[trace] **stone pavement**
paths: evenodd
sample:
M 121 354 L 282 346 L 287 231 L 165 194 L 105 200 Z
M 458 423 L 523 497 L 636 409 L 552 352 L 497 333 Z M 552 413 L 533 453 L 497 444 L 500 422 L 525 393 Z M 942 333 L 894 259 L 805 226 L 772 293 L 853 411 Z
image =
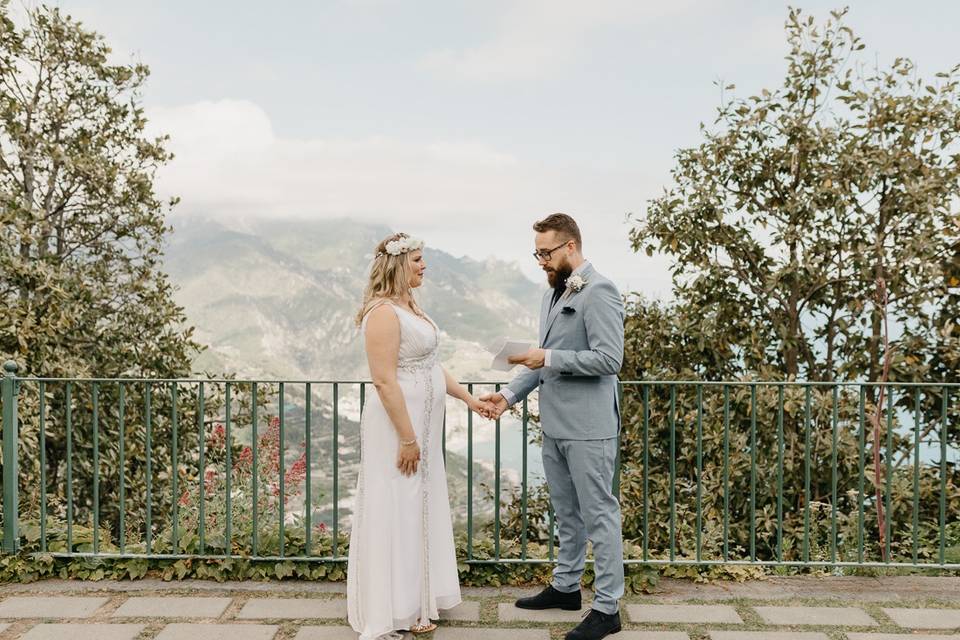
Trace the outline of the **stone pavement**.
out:
M 354 640 L 357 636 L 346 624 L 346 603 L 343 583 L 222 583 L 195 581 L 168 583 L 156 580 L 90 583 L 57 580 L 25 585 L 0 585 L 0 639 L 139 640 Z M 881 578 L 797 577 L 777 578 L 743 584 L 719 583 L 700 585 L 679 581 L 665 581 L 655 595 L 625 597 L 622 608 L 624 630 L 613 640 L 960 640 L 960 578 L 885 577 Z M 537 588 L 469 589 L 463 589 L 464 603 L 443 616 L 434 640 L 558 640 L 579 621 L 582 613 L 557 611 L 535 612 L 519 610 L 511 604 L 516 597 L 536 592 Z

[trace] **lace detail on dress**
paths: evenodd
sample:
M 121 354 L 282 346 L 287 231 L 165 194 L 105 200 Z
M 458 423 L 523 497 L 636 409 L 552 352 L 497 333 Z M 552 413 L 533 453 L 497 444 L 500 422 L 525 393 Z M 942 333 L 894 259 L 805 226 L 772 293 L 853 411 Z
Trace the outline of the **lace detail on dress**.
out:
M 421 610 L 421 622 L 430 622 L 430 566 L 429 562 L 430 554 L 429 500 L 430 460 L 429 454 L 432 416 L 435 391 L 431 366 L 425 377 L 426 384 L 424 406 L 424 433 L 422 441 L 420 468 L 422 492 L 423 564 Z M 436 349 L 432 354 L 436 362 Z
M 409 358 L 398 360 L 397 369 L 409 373 L 418 373 L 431 370 L 439 361 L 439 356 L 438 351 L 436 349 L 423 356 Z

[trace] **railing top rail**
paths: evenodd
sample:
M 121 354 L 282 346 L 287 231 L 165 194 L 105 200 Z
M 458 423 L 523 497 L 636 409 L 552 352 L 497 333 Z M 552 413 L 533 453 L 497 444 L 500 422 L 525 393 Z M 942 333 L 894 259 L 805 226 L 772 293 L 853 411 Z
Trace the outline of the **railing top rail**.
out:
M 115 383 L 196 383 L 265 384 L 372 384 L 372 379 L 299 379 L 277 378 L 155 378 L 133 377 L 57 377 L 13 376 L 19 382 L 82 382 Z M 464 384 L 506 384 L 510 381 L 496 381 L 485 380 L 481 381 L 460 381 Z
M 858 381 L 787 381 L 751 380 L 620 380 L 619 384 L 626 386 L 733 386 L 836 387 L 925 387 L 960 388 L 960 382 L 933 381 L 915 382 L 905 382 L 891 381 L 884 382 Z M 371 379 L 287 379 L 249 378 L 239 379 L 217 378 L 154 378 L 132 377 L 59 377 L 13 376 L 19 382 L 48 382 L 121 383 L 129 384 L 140 383 L 172 383 L 193 384 L 197 383 L 232 384 L 306 384 L 321 385 L 338 384 L 349 385 L 372 384 Z M 461 384 L 490 385 L 507 385 L 509 380 L 461 380 Z
M 372 384 L 372 380 L 355 380 L 339 379 L 329 380 L 317 379 L 239 378 L 234 379 L 220 378 L 154 378 L 132 377 L 38 377 L 28 376 L 15 379 L 22 382 L 87 382 L 110 383 L 196 383 L 265 384 L 355 384 Z
M 634 380 L 621 380 L 620 385 L 662 385 L 666 386 L 677 385 L 728 386 L 749 386 L 753 385 L 764 386 L 810 386 L 827 387 L 842 386 L 857 387 L 861 386 L 874 387 L 886 386 L 891 387 L 937 387 L 960 388 L 960 383 L 940 381 L 908 382 L 889 381 L 885 382 L 867 381 L 780 381 L 758 380 L 718 381 L 684 380 L 654 380 L 650 381 Z

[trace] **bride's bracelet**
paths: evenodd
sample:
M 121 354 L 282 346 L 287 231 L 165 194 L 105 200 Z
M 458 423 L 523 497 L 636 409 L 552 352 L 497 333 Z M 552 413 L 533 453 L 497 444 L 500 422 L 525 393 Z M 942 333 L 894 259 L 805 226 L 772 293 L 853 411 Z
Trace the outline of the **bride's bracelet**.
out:
M 408 446 L 413 445 L 417 443 L 417 440 L 418 439 L 414 438 L 408 441 L 400 441 L 401 446 Z

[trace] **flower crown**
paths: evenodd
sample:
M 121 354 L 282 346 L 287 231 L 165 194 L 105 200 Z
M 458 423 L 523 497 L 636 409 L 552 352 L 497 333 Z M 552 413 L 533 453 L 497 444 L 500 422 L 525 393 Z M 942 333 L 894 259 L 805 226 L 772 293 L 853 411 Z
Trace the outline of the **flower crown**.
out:
M 375 258 L 379 258 L 387 254 L 397 256 L 412 251 L 421 250 L 424 246 L 424 242 L 419 239 L 406 236 L 402 236 L 397 239 L 392 240 L 385 245 L 385 250 L 376 254 Z

